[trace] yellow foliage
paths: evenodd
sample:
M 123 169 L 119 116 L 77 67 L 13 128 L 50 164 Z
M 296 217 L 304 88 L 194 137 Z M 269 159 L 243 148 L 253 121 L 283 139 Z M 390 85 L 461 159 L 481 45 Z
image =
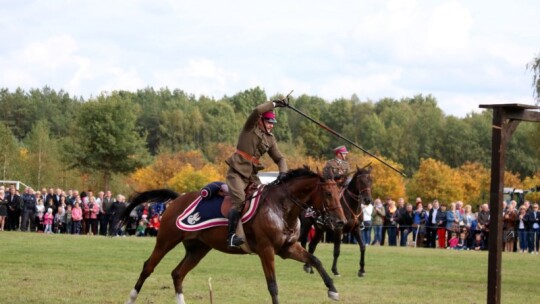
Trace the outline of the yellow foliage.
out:
M 29 153 L 28 149 L 26 148 L 20 148 L 19 151 L 19 156 L 20 156 L 23 161 L 24 159 L 24 161 L 28 159 Z
M 515 174 L 509 171 L 505 171 L 504 176 L 504 186 L 507 187 L 517 188 L 521 188 L 524 186 L 523 185 L 520 178 L 519 173 Z
M 394 201 L 401 197 L 407 200 L 405 188 L 405 181 L 402 175 L 391 169 L 381 162 L 368 156 L 363 156 L 361 162 L 363 166 L 368 165 L 371 161 L 372 171 L 371 175 L 373 183 L 372 190 L 372 195 L 374 199 L 379 198 L 383 199 L 390 196 Z M 377 156 L 393 167 L 402 170 L 402 165 L 380 156 Z
M 412 197 L 422 197 L 426 201 L 431 201 L 435 199 L 439 200 L 441 204 L 447 204 L 451 202 L 463 199 L 464 195 L 461 179 L 457 172 L 442 162 L 429 158 L 427 159 L 422 159 L 419 170 L 414 174 L 408 186 L 408 194 Z
M 489 170 L 479 163 L 475 163 L 467 162 L 457 169 L 458 174 L 460 177 L 463 190 L 463 196 L 460 200 L 465 203 L 469 203 L 473 205 L 482 203 L 489 196 L 490 178 L 490 174 Z
M 171 178 L 175 177 L 181 168 L 188 164 L 195 170 L 200 170 L 206 166 L 206 162 L 201 152 L 197 150 L 192 151 L 182 152 L 175 153 L 163 152 L 156 156 L 154 163 L 149 166 L 139 169 L 129 176 L 128 181 L 131 187 L 138 191 L 144 191 L 154 189 L 167 187 L 168 183 Z
M 523 182 L 523 188 L 526 189 L 531 189 L 540 186 L 540 179 L 539 172 L 537 172 L 534 176 L 530 177 L 526 177 Z
M 525 197 L 525 199 L 530 201 L 531 204 L 536 203 L 540 203 L 540 192 L 529 192 Z
M 214 165 L 208 164 L 203 166 L 200 170 L 196 170 L 192 165 L 188 163 L 179 170 L 179 172 L 168 181 L 168 186 L 172 189 L 181 193 L 196 191 L 200 189 L 210 182 L 219 181 L 223 181 L 223 176 L 219 174 Z

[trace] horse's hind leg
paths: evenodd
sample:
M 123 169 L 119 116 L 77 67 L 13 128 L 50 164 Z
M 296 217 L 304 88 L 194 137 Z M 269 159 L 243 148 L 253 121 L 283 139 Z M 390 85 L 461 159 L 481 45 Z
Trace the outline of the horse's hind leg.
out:
M 183 292 L 183 281 L 188 272 L 194 268 L 205 256 L 212 248 L 197 240 L 192 240 L 188 241 L 184 241 L 184 245 L 186 252 L 184 257 L 177 267 L 173 270 L 171 274 L 175 288 L 177 304 L 185 304 Z
M 148 259 L 144 262 L 143 269 L 140 274 L 139 278 L 134 288 L 130 293 L 126 304 L 131 304 L 135 303 L 136 299 L 145 281 L 151 274 L 162 259 L 169 251 L 177 245 L 179 241 L 166 240 L 162 238 L 158 235 L 154 249 L 152 253 Z
M 288 248 L 286 252 L 280 252 L 279 254 L 283 259 L 289 258 L 312 265 L 316 268 L 323 280 L 328 289 L 328 297 L 333 300 L 339 300 L 339 294 L 337 290 L 334 285 L 333 281 L 324 268 L 322 264 L 319 259 L 312 254 L 306 251 L 298 242 Z

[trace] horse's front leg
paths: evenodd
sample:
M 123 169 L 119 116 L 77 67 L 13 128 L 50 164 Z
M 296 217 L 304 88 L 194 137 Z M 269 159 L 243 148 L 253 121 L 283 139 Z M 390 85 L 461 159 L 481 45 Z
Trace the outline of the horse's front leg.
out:
M 319 259 L 312 254 L 308 252 L 298 243 L 295 243 L 286 249 L 284 252 L 280 252 L 279 255 L 284 259 L 288 258 L 292 259 L 309 264 L 316 268 L 323 280 L 328 289 L 328 296 L 330 299 L 338 301 L 339 299 L 339 294 L 337 290 L 334 285 L 333 281 L 324 268 L 322 264 Z
M 263 250 L 259 252 L 259 258 L 260 258 L 267 283 L 267 287 L 272 299 L 273 304 L 279 304 L 278 297 L 278 290 L 275 273 L 275 260 L 274 262 L 275 253 L 272 247 L 267 247 L 269 248 Z M 302 248 L 299 244 L 300 248 Z
M 365 263 L 364 259 L 365 255 L 365 250 L 366 248 L 365 243 L 362 237 L 362 236 L 359 225 L 352 230 L 352 232 L 358 243 L 360 248 L 360 263 L 359 261 L 360 268 L 358 272 L 358 276 L 362 278 L 365 274 L 365 270 L 364 269 Z
M 332 267 L 331 269 L 334 275 L 338 276 L 340 275 L 337 268 L 337 262 L 340 255 L 340 249 L 343 233 L 341 229 L 336 229 L 335 231 L 334 229 L 334 234 L 333 239 L 334 237 L 333 243 L 334 241 L 333 261 Z

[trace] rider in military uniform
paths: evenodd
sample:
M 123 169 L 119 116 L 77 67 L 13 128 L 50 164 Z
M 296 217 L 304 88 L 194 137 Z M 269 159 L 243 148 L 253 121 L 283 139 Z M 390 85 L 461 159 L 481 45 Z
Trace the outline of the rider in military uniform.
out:
M 333 178 L 340 186 L 344 186 L 350 169 L 349 163 L 346 160 L 348 152 L 345 146 L 339 146 L 334 149 L 335 158 L 328 161 L 323 169 L 323 176 L 328 179 Z
M 271 131 L 276 123 L 275 114 L 272 110 L 276 107 L 285 107 L 288 103 L 286 99 L 281 100 L 269 101 L 259 105 L 255 108 L 247 119 L 239 136 L 236 152 L 225 161 L 229 167 L 226 178 L 226 182 L 232 201 L 232 207 L 228 214 L 229 223 L 227 243 L 229 247 L 237 247 L 243 244 L 244 240 L 235 234 L 235 232 L 241 213 L 241 209 L 245 201 L 245 190 L 250 182 L 261 183 L 256 173 L 265 167 L 259 160 L 266 152 L 274 162 L 278 165 L 279 173 L 278 180 L 282 178 L 288 170 L 285 158 L 278 148 L 277 143 Z

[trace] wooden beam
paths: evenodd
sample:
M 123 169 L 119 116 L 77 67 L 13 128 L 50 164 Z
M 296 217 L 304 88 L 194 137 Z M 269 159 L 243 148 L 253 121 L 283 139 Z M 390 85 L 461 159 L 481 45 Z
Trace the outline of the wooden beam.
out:
M 520 112 L 511 112 L 506 114 L 507 118 L 516 120 L 534 122 L 540 122 L 540 112 L 530 111 L 522 111 Z

